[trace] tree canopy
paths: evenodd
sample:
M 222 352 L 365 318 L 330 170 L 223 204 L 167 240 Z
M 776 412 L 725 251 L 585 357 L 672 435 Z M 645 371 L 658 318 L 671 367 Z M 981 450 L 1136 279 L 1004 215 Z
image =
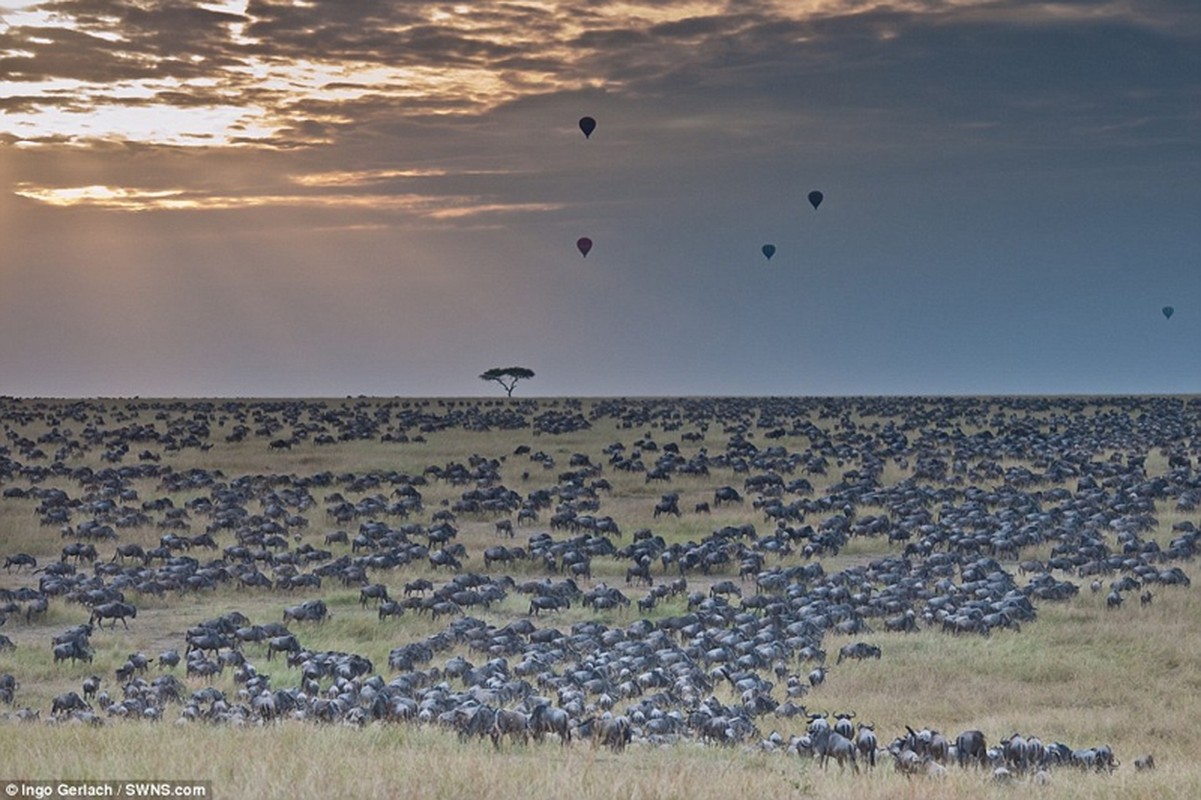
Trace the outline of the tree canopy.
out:
M 514 387 L 520 380 L 533 378 L 535 374 L 533 370 L 523 367 L 495 367 L 486 371 L 479 376 L 482 380 L 498 382 L 506 390 L 507 396 L 511 397 Z

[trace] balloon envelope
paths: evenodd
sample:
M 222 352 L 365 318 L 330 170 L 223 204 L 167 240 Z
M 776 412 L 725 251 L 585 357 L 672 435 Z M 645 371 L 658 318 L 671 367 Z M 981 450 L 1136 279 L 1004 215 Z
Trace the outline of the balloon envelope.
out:
M 814 209 L 818 209 L 824 198 L 823 192 L 814 190 L 808 194 L 808 199 Z
M 762 251 L 765 257 L 770 260 L 776 251 L 776 247 L 771 244 L 766 244 L 762 246 Z
M 1170 306 L 1165 306 L 1162 310 L 1163 315 L 1167 318 L 1170 319 L 1174 312 L 1174 308 Z
M 582 256 L 586 257 L 591 249 L 593 244 L 590 238 L 586 237 L 581 237 L 577 242 L 577 247 Z
M 579 121 L 579 126 L 586 138 L 589 138 L 591 134 L 595 129 L 597 124 L 595 119 L 590 116 L 584 116 Z

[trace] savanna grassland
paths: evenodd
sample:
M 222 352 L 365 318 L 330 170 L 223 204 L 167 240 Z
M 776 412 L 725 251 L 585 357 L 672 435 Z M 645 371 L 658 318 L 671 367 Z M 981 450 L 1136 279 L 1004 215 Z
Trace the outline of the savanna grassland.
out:
M 360 585 L 325 577 L 320 589 L 243 588 L 232 577 L 204 590 L 123 591 L 138 616 L 93 632 L 90 662 L 52 659 L 51 637 L 89 620 L 90 608 L 68 593 L 49 594 L 45 612 L 25 613 L 48 575 L 24 567 L 0 570 L 7 611 L 1 631 L 16 647 L 0 652 L 0 673 L 16 680 L 11 703 L 0 708 L 0 779 L 182 779 L 211 781 L 214 797 L 628 798 L 897 797 L 1201 798 L 1201 602 L 1192 586 L 1159 583 L 1148 573 L 1176 568 L 1195 578 L 1188 533 L 1201 516 L 1195 472 L 1201 405 L 1189 398 L 696 399 L 544 400 L 80 401 L 0 400 L 0 557 L 28 553 L 44 571 L 90 520 L 112 525 L 116 538 L 96 539 L 97 561 L 81 560 L 67 580 L 112 583 L 125 570 L 162 568 L 164 561 L 112 565 L 118 544 L 157 548 L 165 534 L 201 535 L 215 519 L 199 501 L 232 486 L 246 487 L 243 525 L 212 529 L 218 546 L 173 551 L 231 575 L 251 566 L 275 580 L 286 571 L 283 554 L 325 548 L 329 558 L 300 563 L 300 572 L 378 552 L 324 539 L 339 528 L 354 538 L 365 522 L 432 527 L 435 513 L 450 511 L 463 574 L 511 577 L 502 600 L 437 619 L 414 608 L 387 620 L 359 598 Z M 634 717 L 632 742 L 620 752 L 580 737 L 564 747 L 555 735 L 527 744 L 460 736 L 436 717 L 385 721 L 361 716 L 320 723 L 300 712 L 264 721 L 231 667 L 209 678 L 153 664 L 140 680 L 175 674 L 186 693 L 143 720 L 115 714 L 92 699 L 90 712 L 53 715 L 51 702 L 95 674 L 114 704 L 125 691 L 116 674 L 132 653 L 186 652 L 188 628 L 236 610 L 255 623 L 279 622 L 285 607 L 320 598 L 331 612 L 325 621 L 288 623 L 306 651 L 362 655 L 385 683 L 410 677 L 415 691 L 466 692 L 463 678 L 439 671 L 454 657 L 480 664 L 496 657 L 460 639 L 410 671 L 390 664 L 393 649 L 433 638 L 466 616 L 498 629 L 530 616 L 522 582 L 566 579 L 536 558 L 483 567 L 485 548 L 526 546 L 537 533 L 570 540 L 580 529 L 550 526 L 553 513 L 590 499 L 589 517 L 612 517 L 614 553 L 593 556 L 581 593 L 607 583 L 635 602 L 652 588 L 627 578 L 634 532 L 644 528 L 675 554 L 748 524 L 755 530 L 714 540 L 732 559 L 685 572 L 689 590 L 705 597 L 718 581 L 733 580 L 743 593 L 700 611 L 711 631 L 698 641 L 670 634 L 711 681 L 696 698 L 678 688 L 674 707 L 685 721 L 702 701 L 733 709 L 745 698 L 733 688 L 735 667 L 701 656 L 723 635 L 747 623 L 761 632 L 770 609 L 740 610 L 757 593 L 755 574 L 739 576 L 747 552 L 761 553 L 760 573 L 821 563 L 823 577 L 791 580 L 792 590 L 758 592 L 788 606 L 789 620 L 820 616 L 828 677 L 809 689 L 810 663 L 791 652 L 747 671 L 770 683 L 770 702 L 796 701 L 812 712 L 849 712 L 874 725 L 882 747 L 913 729 L 982 730 L 990 747 L 1014 732 L 1083 749 L 1109 744 L 1120 763 L 1113 773 L 1054 764 L 1045 785 L 1024 774 L 1001 786 L 984 770 L 954 767 L 938 778 L 899 775 L 885 753 L 876 769 L 823 768 L 788 745 L 806 731 L 807 717 L 753 714 L 754 731 L 719 744 L 688 726 L 654 735 L 632 711 L 658 689 L 637 690 L 615 669 L 609 692 L 587 695 L 571 725 L 609 713 Z M 1076 586 L 1064 600 L 1033 599 L 1034 618 L 957 635 L 944 632 L 942 609 L 988 593 L 965 579 L 965 568 L 983 559 L 1022 595 L 1040 578 Z M 575 598 L 569 607 L 539 614 L 533 624 L 569 634 L 594 622 L 635 635 L 690 613 L 683 593 L 641 611 L 635 603 L 595 612 Z M 505 487 L 526 503 L 541 489 L 553 498 L 532 520 L 462 504 L 472 490 Z M 606 654 L 581 648 L 525 678 L 530 693 L 560 704 L 563 675 Z M 917 622 L 914 632 L 888 632 L 878 598 L 890 597 L 884 563 L 907 569 L 905 599 Z M 400 566 L 366 569 L 398 599 L 403 585 L 420 577 L 444 586 L 456 573 L 417 557 Z M 334 520 L 331 508 L 393 493 L 401 485 L 418 491 L 420 508 Z M 275 690 L 297 690 L 302 671 L 250 641 L 240 651 Z M 249 565 L 229 551 L 260 518 L 283 525 L 285 542 Z M 840 586 L 853 588 L 847 603 L 866 630 L 839 634 L 814 597 Z M 184 713 L 190 695 L 212 689 L 221 692 L 233 714 L 213 723 Z M 881 657 L 835 663 L 841 646 L 861 641 L 880 647 Z M 68 520 L 44 524 L 52 489 L 67 495 Z M 299 487 L 310 498 L 265 518 L 270 502 Z M 652 560 L 655 586 L 681 576 L 679 567 Z M 122 513 L 167 498 L 134 524 L 113 524 Z M 787 518 L 765 516 L 766 495 L 793 509 Z M 749 477 L 779 475 L 779 488 L 747 489 Z M 654 512 L 666 493 L 678 494 L 679 514 Z M 189 510 L 179 527 L 165 527 L 166 507 Z M 717 505 L 714 491 L 729 485 L 742 501 Z M 1138 580 L 1112 603 L 1111 586 L 1127 576 Z M 517 709 L 523 697 L 500 694 L 494 705 Z M 1155 770 L 1135 771 L 1135 758 L 1151 753 Z M 786 548 L 763 547 L 779 525 Z M 513 524 L 513 538 L 497 532 L 502 519 Z

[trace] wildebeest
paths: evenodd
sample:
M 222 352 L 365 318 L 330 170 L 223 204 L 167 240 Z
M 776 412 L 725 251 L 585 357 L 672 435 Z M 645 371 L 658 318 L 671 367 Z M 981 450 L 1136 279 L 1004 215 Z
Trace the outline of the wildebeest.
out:
M 849 760 L 854 772 L 858 773 L 858 767 L 855 744 L 849 739 L 828 726 L 815 726 L 811 725 L 809 735 L 811 740 L 813 753 L 818 759 L 822 767 L 826 767 L 831 756 L 838 762 L 840 769 L 844 769 Z
M 546 703 L 540 703 L 534 707 L 529 717 L 529 727 L 535 741 L 541 741 L 547 732 L 558 734 L 561 746 L 569 744 L 571 739 L 569 715 L 561 708 L 555 708 Z
M 382 601 L 386 601 L 391 599 L 385 585 L 376 583 L 361 588 L 359 600 L 360 606 L 365 608 L 369 600 L 376 600 L 377 604 Z
M 91 706 L 84 701 L 76 692 L 72 691 L 57 696 L 53 699 L 51 713 L 55 715 L 62 713 L 68 713 L 72 711 L 91 711 Z
M 283 620 L 286 624 L 289 620 L 302 621 L 310 621 L 323 622 L 329 615 L 328 609 L 323 600 L 309 600 L 295 606 L 286 607 L 283 612 Z
M 525 552 L 520 548 L 508 548 L 501 546 L 495 546 L 486 548 L 483 556 L 486 569 L 490 568 L 494 562 L 509 563 L 515 560 L 525 558 Z
M 116 546 L 111 562 L 121 560 L 123 563 L 126 558 L 134 558 L 145 563 L 147 559 L 145 549 L 140 545 L 132 542 Z
M 876 767 L 878 740 L 873 725 L 861 722 L 858 726 L 858 730 L 854 739 L 854 744 L 860 755 L 870 767 Z
M 815 688 L 823 683 L 829 671 L 829 668 L 823 665 L 819 665 L 808 674 L 808 680 L 811 687 Z
M 14 676 L 6 673 L 0 676 L 0 703 L 12 705 L 14 701 L 14 697 L 18 684 Z
M 391 600 L 387 600 L 379 603 L 377 610 L 379 620 L 383 620 L 388 617 L 401 617 L 404 613 L 404 605 L 400 602 Z
M 70 658 L 72 663 L 79 661 L 91 662 L 92 655 L 90 647 L 80 641 L 64 641 L 64 643 L 54 645 L 54 664 Z
M 657 518 L 662 514 L 671 514 L 679 517 L 681 513 L 678 506 L 679 498 L 678 494 L 674 493 L 663 494 L 659 502 L 656 503 L 653 510 L 653 517 Z
M 271 660 L 275 652 L 297 653 L 301 651 L 301 646 L 296 636 L 291 634 L 272 637 L 267 640 L 267 659 Z
M 615 752 L 622 752 L 632 739 L 632 725 L 625 715 L 609 716 L 607 712 L 605 717 L 593 721 L 592 725 L 594 746 L 604 746 Z
M 873 658 L 877 659 L 881 658 L 881 650 L 878 646 L 869 644 L 864 642 L 858 642 L 845 645 L 840 648 L 838 657 L 836 663 L 841 663 L 844 659 L 849 658 L 860 660 L 868 658 Z
M 62 548 L 61 561 L 65 562 L 72 557 L 80 564 L 85 559 L 92 562 L 96 561 L 98 557 L 97 551 L 94 545 L 90 543 L 80 542 L 74 542 Z
M 25 615 L 27 623 L 31 623 L 34 616 L 45 614 L 49 608 L 48 598 L 43 595 L 30 601 L 27 606 Z
M 731 486 L 726 485 L 718 488 L 714 494 L 714 501 L 713 505 L 719 507 L 725 503 L 732 503 L 739 504 L 743 502 L 743 499 L 739 492 Z
M 528 717 L 521 711 L 506 709 L 502 709 L 497 711 L 490 733 L 491 740 L 496 749 L 500 748 L 501 741 L 506 735 L 511 741 L 520 738 L 521 744 L 528 744 L 530 731 Z
M 128 629 L 126 618 L 137 618 L 137 608 L 132 604 L 116 601 L 96 606 L 93 610 L 88 624 L 94 624 L 102 628 L 102 620 L 111 619 L 112 623 L 110 627 L 114 627 L 117 620 L 121 621 L 124 627 Z
M 538 616 L 541 611 L 554 611 L 562 607 L 567 607 L 571 604 L 565 599 L 547 595 L 539 595 L 531 599 L 528 612 L 527 613 Z
M 4 569 L 9 572 L 13 566 L 17 567 L 18 573 L 24 566 L 34 570 L 37 566 L 37 559 L 31 555 L 24 553 L 18 553 L 5 558 Z
M 440 549 L 430 553 L 428 557 L 429 562 L 432 568 L 436 569 L 440 567 L 448 567 L 457 572 L 461 570 L 462 566 L 461 562 L 447 549 Z
M 988 755 L 988 750 L 985 736 L 983 731 L 973 729 L 964 731 L 956 737 L 955 748 L 956 757 L 959 767 L 965 767 L 968 762 L 975 763 L 977 767 L 982 768 L 987 767 Z
M 424 591 L 430 591 L 434 588 L 432 582 L 427 579 L 419 578 L 405 583 L 403 592 L 407 596 L 414 594 L 424 595 Z

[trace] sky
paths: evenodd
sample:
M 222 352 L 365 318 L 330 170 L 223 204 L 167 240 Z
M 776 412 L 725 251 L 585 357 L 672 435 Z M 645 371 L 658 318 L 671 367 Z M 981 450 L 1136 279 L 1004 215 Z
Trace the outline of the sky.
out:
M 502 390 L 478 377 L 491 366 L 526 366 L 537 373 L 514 396 L 1201 393 L 1201 5 L 1195 0 L 530 0 L 455 3 L 371 0 L 61 0 L 0 3 L 0 394 L 23 396 L 497 396 Z M 588 139 L 577 125 L 586 114 L 598 122 Z M 585 258 L 575 245 L 585 235 L 595 243 Z

